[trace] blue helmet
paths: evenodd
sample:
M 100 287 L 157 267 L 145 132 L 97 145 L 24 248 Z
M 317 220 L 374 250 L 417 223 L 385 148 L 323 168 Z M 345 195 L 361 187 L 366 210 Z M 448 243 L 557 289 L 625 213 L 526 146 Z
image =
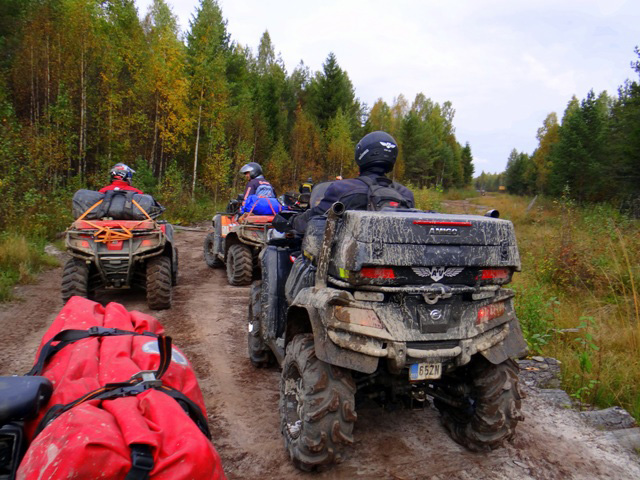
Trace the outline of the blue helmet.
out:
M 136 172 L 124 163 L 118 163 L 110 170 L 110 175 L 112 180 L 120 180 L 125 181 L 130 184 L 131 184 L 133 174 Z

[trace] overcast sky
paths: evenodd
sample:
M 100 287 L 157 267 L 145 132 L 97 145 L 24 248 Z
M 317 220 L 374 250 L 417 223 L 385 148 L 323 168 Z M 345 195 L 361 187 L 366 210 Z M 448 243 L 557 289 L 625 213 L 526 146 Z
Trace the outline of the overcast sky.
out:
M 263 31 L 268 30 L 277 54 L 281 54 L 289 74 L 301 60 L 314 71 L 320 70 L 329 53 L 334 52 L 340 65 L 348 74 L 361 101 L 371 106 L 380 97 L 390 105 L 401 92 L 410 103 L 420 91 L 437 103 L 451 101 L 456 112 L 454 122 L 458 142 L 470 142 L 476 172 L 502 172 L 512 149 L 532 154 L 537 145 L 536 132 L 548 114 L 555 111 L 560 119 L 572 94 L 583 100 L 590 89 L 599 92 L 605 90 L 614 95 L 626 79 L 639 79 L 629 64 L 637 58 L 632 49 L 640 43 L 640 0 L 548 0 L 523 1 L 511 0 L 283 0 L 218 0 L 232 40 L 256 50 Z M 199 0 L 167 0 L 185 32 Z M 145 15 L 152 0 L 136 0 L 140 15 Z

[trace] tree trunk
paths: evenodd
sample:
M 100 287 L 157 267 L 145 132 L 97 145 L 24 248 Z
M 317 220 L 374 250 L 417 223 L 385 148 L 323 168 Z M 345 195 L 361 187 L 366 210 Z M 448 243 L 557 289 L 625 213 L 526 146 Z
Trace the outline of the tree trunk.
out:
M 80 81 L 81 98 L 80 113 L 80 120 L 79 143 L 78 147 L 79 155 L 79 173 L 82 179 L 84 178 L 86 169 L 85 162 L 85 152 L 84 148 L 86 144 L 85 137 L 86 132 L 85 128 L 86 118 L 85 120 L 86 108 L 86 96 L 85 73 L 85 54 L 84 41 L 81 47 Z
M 32 127 L 35 123 L 35 75 L 34 58 L 33 45 L 31 45 L 30 52 L 31 81 L 31 88 L 30 111 L 30 116 Z
M 202 110 L 203 97 L 204 93 L 204 78 L 203 80 L 203 84 L 201 88 L 200 102 L 199 107 L 197 127 L 196 143 L 195 146 L 194 160 L 193 179 L 191 196 L 193 201 L 195 194 L 195 189 L 197 176 L 198 156 L 199 141 Z
M 153 173 L 158 173 L 155 167 L 155 154 L 158 136 L 158 125 L 159 105 L 159 101 L 158 94 L 156 91 L 156 103 L 155 107 L 154 128 L 154 134 L 151 152 L 149 160 L 149 165 L 151 166 Z

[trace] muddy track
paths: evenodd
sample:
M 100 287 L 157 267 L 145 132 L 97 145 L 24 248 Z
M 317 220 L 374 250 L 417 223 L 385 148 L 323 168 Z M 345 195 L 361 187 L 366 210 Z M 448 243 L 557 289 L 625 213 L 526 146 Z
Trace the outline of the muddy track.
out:
M 246 339 L 248 288 L 228 286 L 224 270 L 208 269 L 201 255 L 205 232 L 181 231 L 176 236 L 181 261 L 179 283 L 174 292 L 174 304 L 171 310 L 153 313 L 147 309 L 144 295 L 128 292 L 98 296 L 100 302 L 117 301 L 129 308 L 155 314 L 193 364 L 204 394 L 214 443 L 221 457 L 226 475 L 232 479 L 288 479 L 307 478 L 330 479 L 543 479 L 640 478 L 640 463 L 637 456 L 628 452 L 604 433 L 587 426 L 576 412 L 557 408 L 545 402 L 536 390 L 529 389 L 523 407 L 526 420 L 519 425 L 515 441 L 492 453 L 473 454 L 452 441 L 440 424 L 438 413 L 433 409 L 386 412 L 376 408 L 360 409 L 354 431 L 355 443 L 344 463 L 323 474 L 301 474 L 290 465 L 279 430 L 278 407 L 279 369 L 255 370 L 247 358 Z M 37 284 L 21 287 L 15 291 L 20 300 L 0 305 L 0 348 L 0 374 L 24 373 L 30 368 L 40 339 L 61 307 L 60 294 L 61 268 L 44 273 Z

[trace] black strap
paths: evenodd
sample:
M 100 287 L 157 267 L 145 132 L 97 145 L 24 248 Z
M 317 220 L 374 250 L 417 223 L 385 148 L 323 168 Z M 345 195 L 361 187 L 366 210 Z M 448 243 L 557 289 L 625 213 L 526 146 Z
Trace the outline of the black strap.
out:
M 153 455 L 150 446 L 145 444 L 130 444 L 131 454 L 131 468 L 124 480 L 148 480 L 150 477 L 150 473 L 153 469 L 154 465 Z
M 87 401 L 96 399 L 101 400 L 113 399 L 128 396 L 136 395 L 150 388 L 157 388 L 162 386 L 161 378 L 169 367 L 171 362 L 172 354 L 172 341 L 171 337 L 162 335 L 157 335 L 160 360 L 159 366 L 155 372 L 141 372 L 135 375 L 125 382 L 109 383 L 102 387 L 87 393 L 81 397 L 65 405 L 55 405 L 48 410 L 39 423 L 35 433 L 34 438 L 52 421 L 62 414 L 74 407 Z
M 34 366 L 26 375 L 29 376 L 40 375 L 49 359 L 63 348 L 68 345 L 82 339 L 95 337 L 116 336 L 130 335 L 139 336 L 146 336 L 158 338 L 158 335 L 147 331 L 141 333 L 114 328 L 110 328 L 94 326 L 86 330 L 63 330 L 50 339 L 42 348 L 37 361 Z M 58 342 L 55 346 L 52 344 Z M 169 355 L 169 363 L 171 357 Z
M 177 401 L 206 437 L 211 441 L 212 437 L 209 428 L 207 419 L 198 405 L 183 393 L 173 388 L 164 385 L 158 388 L 159 390 L 169 395 Z
M 133 191 L 124 191 L 125 193 L 125 199 L 124 212 L 133 212 L 133 203 L 132 203 L 135 192 Z
M 396 187 L 398 185 L 387 177 L 379 176 L 374 179 L 368 176 L 360 176 L 355 178 L 359 180 L 368 185 L 367 200 L 367 208 L 370 210 L 376 210 L 377 206 L 372 204 L 372 188 L 375 186 L 394 189 L 401 197 L 402 195 Z M 385 180 L 382 185 L 378 180 Z M 386 185 L 383 184 L 388 182 L 388 184 Z M 406 200 L 403 201 L 406 203 Z

